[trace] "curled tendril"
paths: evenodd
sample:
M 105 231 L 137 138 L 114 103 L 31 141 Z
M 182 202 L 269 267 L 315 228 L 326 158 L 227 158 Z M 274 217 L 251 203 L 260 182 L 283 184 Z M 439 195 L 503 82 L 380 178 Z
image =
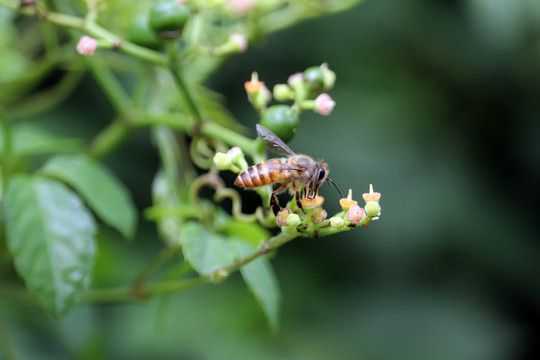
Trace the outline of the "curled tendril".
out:
M 242 212 L 242 202 L 241 198 L 239 194 L 236 190 L 229 188 L 222 187 L 222 188 L 217 189 L 216 194 L 215 192 L 214 199 L 217 201 L 222 201 L 227 198 L 231 199 L 232 203 L 232 213 L 234 218 L 244 221 L 248 222 L 252 222 L 257 219 L 256 214 L 246 214 Z
M 214 156 L 217 151 L 222 151 L 226 148 L 222 144 L 211 139 L 206 138 L 201 136 L 197 136 L 193 138 L 189 148 L 190 155 L 193 162 L 196 166 L 202 169 L 209 169 L 212 165 Z
M 191 203 L 204 213 L 205 209 L 202 205 L 199 200 L 199 194 L 202 188 L 207 187 L 213 188 L 217 193 L 220 189 L 224 188 L 224 184 L 221 178 L 215 173 L 215 172 L 211 171 L 207 173 L 200 176 L 194 180 L 190 188 L 189 193 L 189 198 Z

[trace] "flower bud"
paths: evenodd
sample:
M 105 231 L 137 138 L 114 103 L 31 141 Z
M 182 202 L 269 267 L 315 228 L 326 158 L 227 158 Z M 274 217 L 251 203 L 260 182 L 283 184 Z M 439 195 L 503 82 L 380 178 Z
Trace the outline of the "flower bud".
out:
M 301 220 L 298 214 L 292 213 L 288 215 L 286 221 L 287 226 L 292 227 L 296 227 L 301 224 L 302 221 Z
M 280 210 L 276 216 L 276 219 L 279 225 L 282 226 L 287 226 L 287 219 L 290 214 L 291 214 L 291 210 L 288 208 L 284 208 Z
M 338 216 L 332 216 L 334 217 L 330 218 L 330 226 L 335 229 L 339 229 L 344 227 L 345 223 L 344 219 L 342 217 Z
M 315 108 L 317 112 L 323 115 L 329 115 L 332 111 L 336 104 L 333 100 L 328 94 L 324 93 L 320 95 L 315 99 Z
M 365 211 L 368 217 L 376 217 L 381 215 L 381 207 L 377 201 L 367 201 L 365 207 Z
M 315 222 L 320 224 L 321 223 L 325 220 L 327 216 L 327 212 L 321 207 L 317 207 L 313 210 L 312 215 L 312 217 Z
M 82 55 L 86 56 L 90 56 L 93 55 L 97 47 L 97 40 L 91 37 L 87 36 L 83 36 L 79 41 L 76 47 L 77 52 Z
M 346 214 L 347 219 L 348 219 L 354 223 L 357 224 L 361 221 L 365 214 L 365 211 L 357 205 L 352 205 Z
M 228 275 L 229 277 L 229 272 L 225 270 L 221 269 L 218 269 L 216 270 L 210 274 L 210 281 L 213 283 L 220 283 L 227 279 Z
M 219 170 L 229 170 L 231 167 L 233 162 L 231 156 L 227 154 L 219 152 L 217 152 L 214 156 L 213 161 L 216 166 Z
M 241 53 L 246 51 L 248 47 L 248 41 L 245 35 L 238 33 L 234 33 L 229 36 L 228 41 L 228 42 L 232 44 L 234 50 Z
M 235 14 L 240 15 L 245 15 L 251 11 L 254 7 L 255 5 L 255 1 L 253 0 L 230 0 L 230 3 L 231 9 Z
M 273 94 L 274 98 L 278 101 L 284 101 L 293 100 L 295 96 L 294 92 L 288 85 L 284 84 L 278 84 L 274 86 L 273 90 Z
M 297 73 L 290 75 L 287 82 L 290 87 L 294 89 L 298 86 L 301 85 L 304 79 L 304 77 L 303 73 Z
M 329 90 L 333 88 L 336 80 L 336 76 L 335 72 L 329 69 L 327 64 L 325 63 L 321 65 L 321 69 L 323 73 L 323 89 L 325 90 Z

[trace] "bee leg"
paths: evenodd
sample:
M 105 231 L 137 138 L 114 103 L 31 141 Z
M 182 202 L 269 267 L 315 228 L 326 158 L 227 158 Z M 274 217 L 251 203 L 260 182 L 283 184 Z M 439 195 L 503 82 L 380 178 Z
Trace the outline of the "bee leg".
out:
M 272 209 L 275 216 L 277 216 L 278 213 L 281 209 L 281 207 L 278 202 L 275 194 L 273 192 L 270 199 L 270 205 Z
M 280 206 L 276 196 L 276 194 L 283 190 L 287 187 L 288 183 L 289 182 L 287 182 L 272 192 L 270 199 L 270 206 L 271 206 L 274 213 L 277 217 L 278 212 L 281 210 L 281 206 Z
M 306 211 L 304 210 L 300 201 L 300 192 L 298 191 L 296 191 L 295 196 L 296 203 L 298 208 L 305 214 L 306 214 Z

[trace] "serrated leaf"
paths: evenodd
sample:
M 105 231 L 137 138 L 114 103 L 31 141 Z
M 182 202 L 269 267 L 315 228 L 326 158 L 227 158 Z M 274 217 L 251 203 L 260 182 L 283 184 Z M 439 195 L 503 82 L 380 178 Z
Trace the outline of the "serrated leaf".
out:
M 180 241 L 182 245 L 183 254 L 186 259 L 199 274 L 206 275 L 212 273 L 216 268 L 230 264 L 234 261 L 234 256 L 228 244 L 221 235 L 211 232 L 198 223 L 194 222 L 185 223 L 180 231 Z
M 12 178 L 6 190 L 3 206 L 7 237 L 7 245 L 14 259 L 16 270 L 24 280 L 30 293 L 35 296 L 47 311 L 56 316 L 63 314 L 71 308 L 90 284 L 92 268 L 95 260 L 95 223 L 92 215 L 84 205 L 80 197 L 66 186 L 56 180 L 26 175 L 19 175 Z
M 87 203 L 104 222 L 121 232 L 127 238 L 132 238 L 136 229 L 137 214 L 135 206 L 132 201 L 130 195 L 122 183 L 117 180 L 109 170 L 98 162 L 78 153 L 73 155 L 58 155 L 54 157 L 45 164 L 41 171 L 42 173 L 59 179 L 65 182 L 81 194 Z
M 274 329 L 278 327 L 278 317 L 280 298 L 280 294 L 278 282 L 270 263 L 266 257 L 260 257 L 241 267 L 240 271 L 246 284 L 256 298 L 269 322 L 270 326 Z M 230 242 L 232 248 L 235 254 L 237 260 L 249 255 L 257 248 L 242 240 L 236 240 L 233 238 Z

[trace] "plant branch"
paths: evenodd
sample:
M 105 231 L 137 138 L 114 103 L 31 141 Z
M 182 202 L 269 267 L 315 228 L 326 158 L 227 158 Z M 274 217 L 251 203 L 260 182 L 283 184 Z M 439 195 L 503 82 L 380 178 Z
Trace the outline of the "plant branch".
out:
M 95 37 L 110 41 L 115 44 L 115 48 L 120 50 L 127 54 L 129 54 L 161 66 L 167 66 L 168 62 L 165 56 L 155 51 L 133 44 L 114 34 L 92 21 L 92 17 L 89 19 L 82 18 L 41 9 L 37 7 L 37 5 L 21 7 L 21 0 L 0 0 L 0 5 L 5 6 L 22 14 L 29 16 L 58 25 L 87 32 L 89 34 Z

